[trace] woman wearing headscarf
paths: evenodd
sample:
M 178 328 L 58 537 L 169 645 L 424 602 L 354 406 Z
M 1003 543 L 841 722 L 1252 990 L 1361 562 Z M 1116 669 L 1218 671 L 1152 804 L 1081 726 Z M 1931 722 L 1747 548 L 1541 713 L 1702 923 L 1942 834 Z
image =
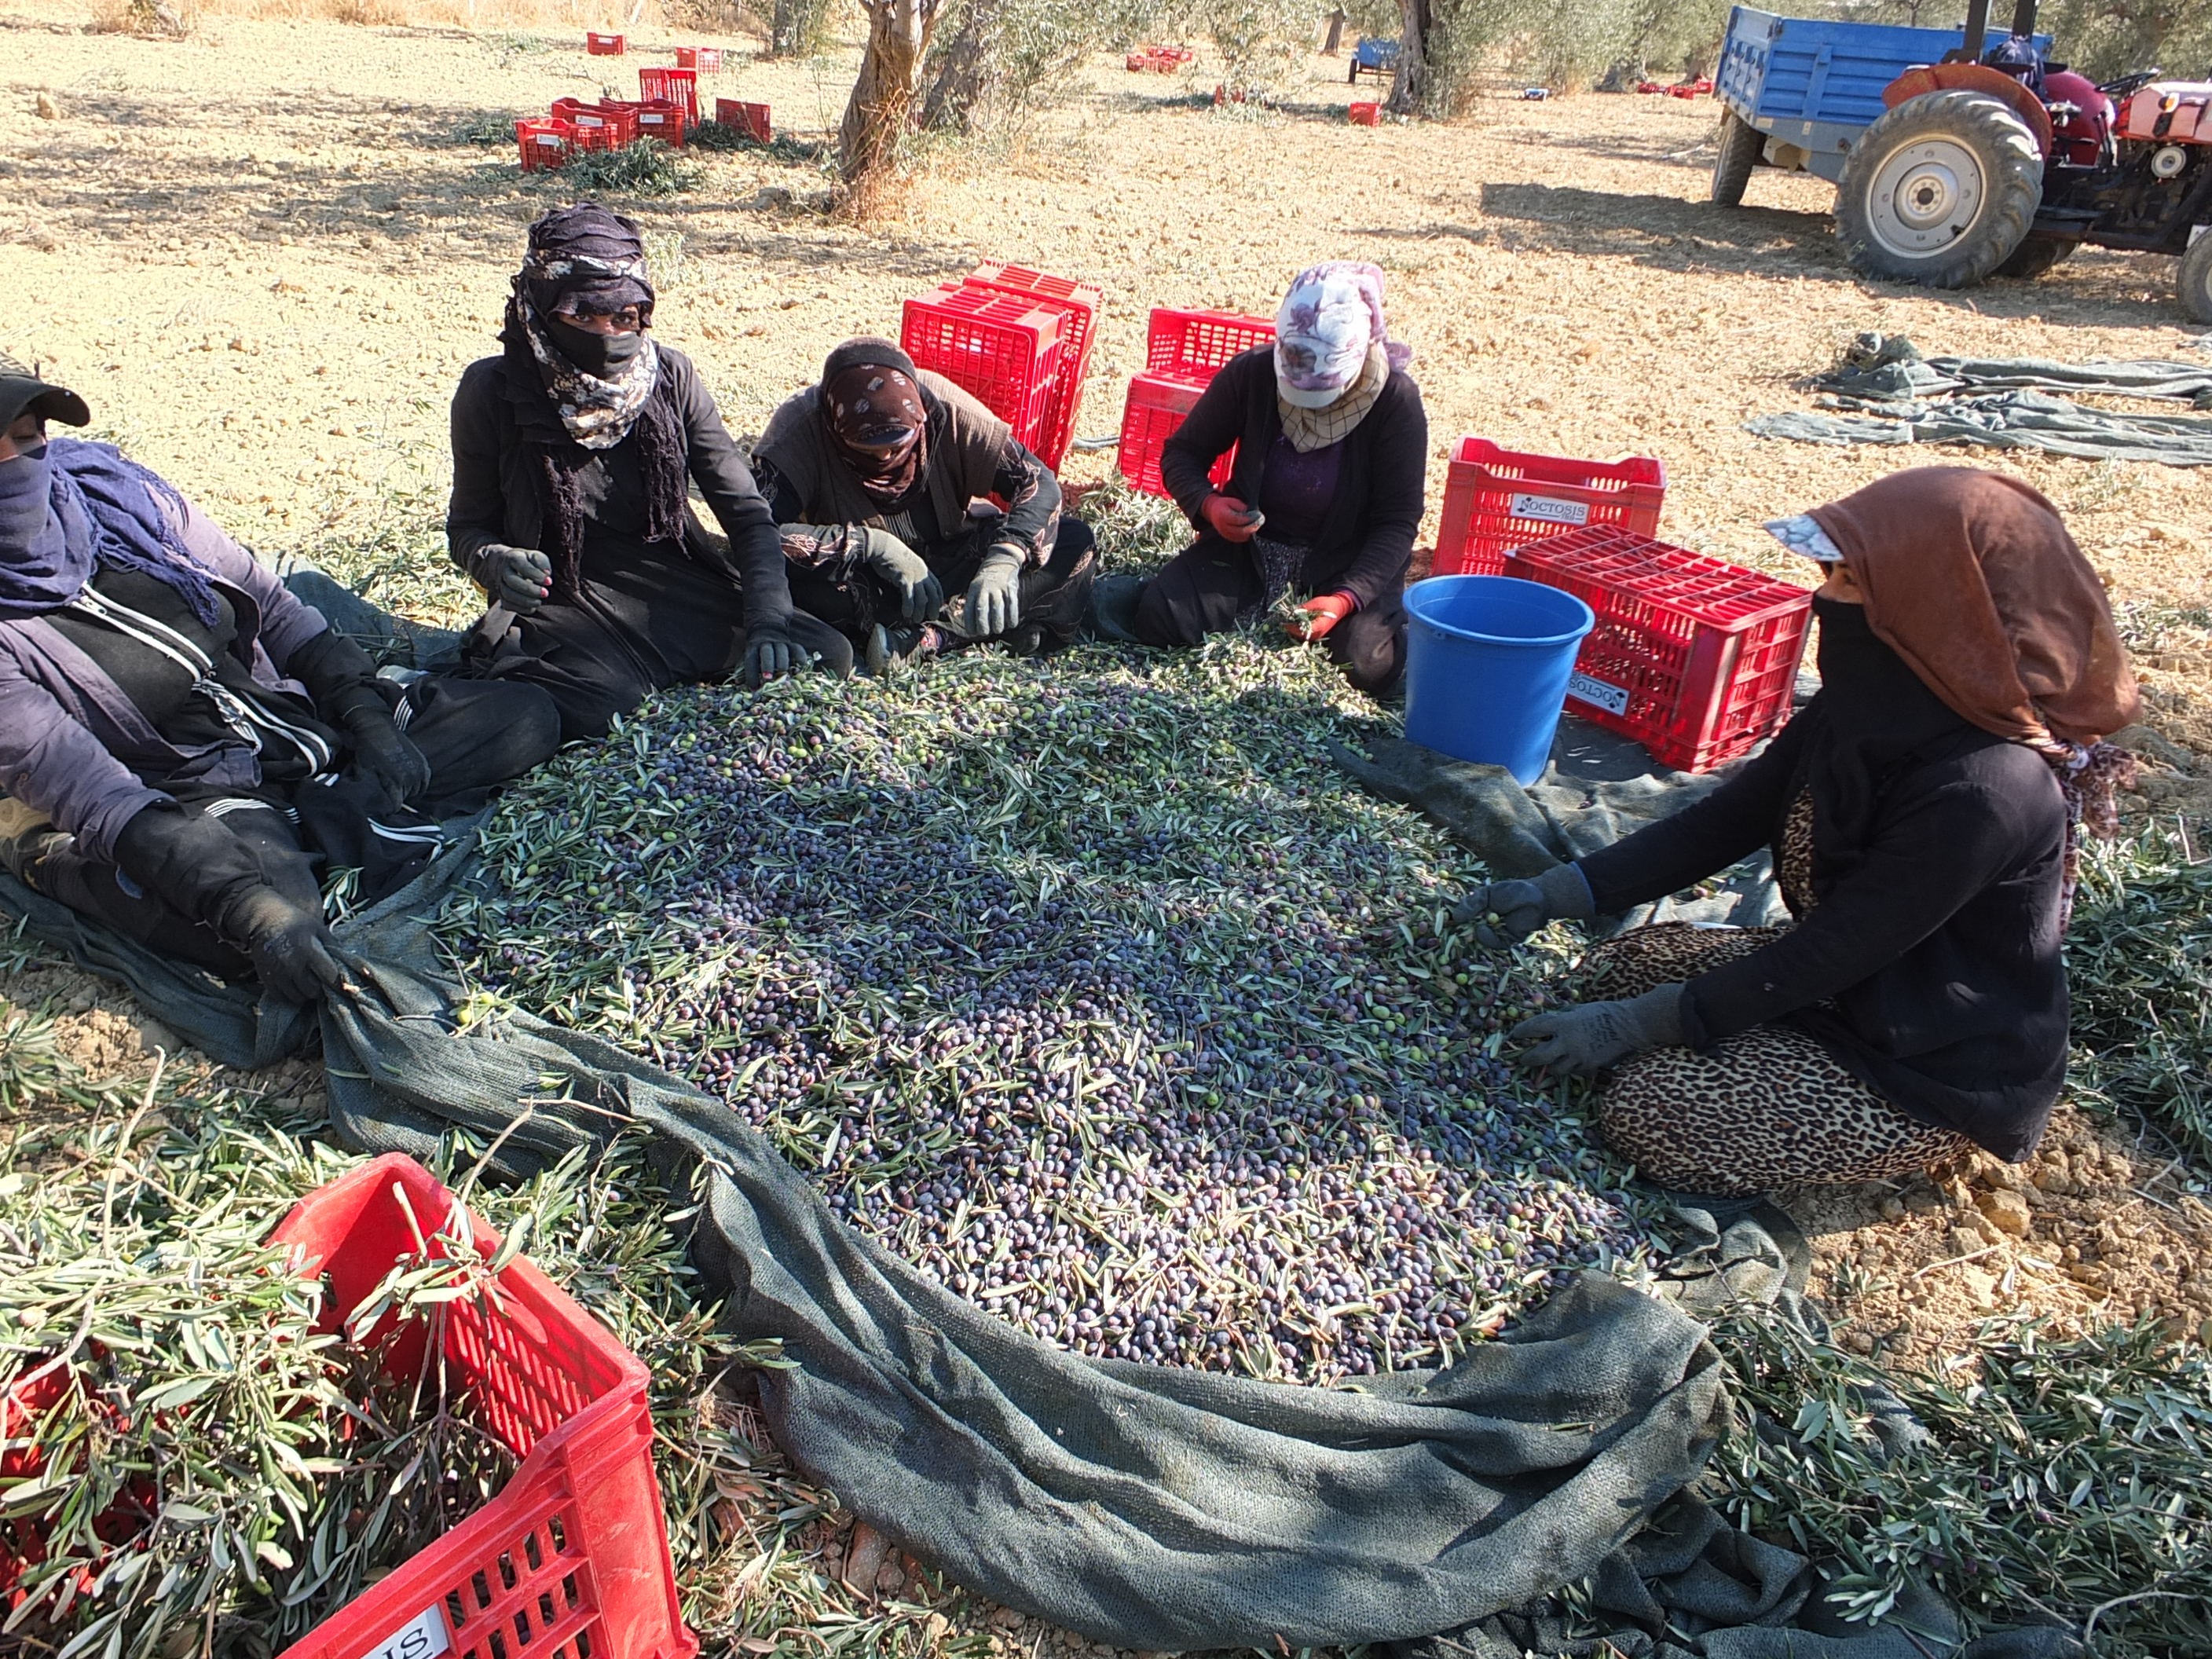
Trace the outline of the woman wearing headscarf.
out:
M 451 410 L 454 477 L 447 526 L 452 557 L 484 591 L 491 605 L 471 642 L 471 672 L 544 686 L 559 705 L 565 738 L 599 737 L 654 690 L 739 673 L 752 685 L 811 662 L 848 672 L 851 654 L 839 635 L 792 607 L 776 528 L 696 368 L 651 334 L 655 297 L 636 225 L 592 203 L 550 210 L 531 227 L 524 264 L 513 281 L 497 354 L 465 371 Z M 687 484 L 695 482 L 726 538 L 718 544 L 689 511 Z
M 49 420 L 82 427 L 90 419 L 84 400 L 0 353 L 0 862 L 28 886 L 154 950 L 240 979 L 252 972 L 280 1000 L 310 1001 L 340 976 L 323 924 L 322 871 L 353 867 L 367 899 L 392 890 L 439 849 L 436 817 L 477 803 L 485 790 L 550 757 L 559 739 L 552 701 L 537 689 L 417 677 L 404 686 L 381 679 L 359 644 L 337 633 L 167 483 L 106 445 L 46 436 Z
M 1899 472 L 1831 505 L 1768 527 L 1827 571 L 1814 599 L 1821 690 L 1767 749 L 1698 804 L 1534 882 L 1494 884 L 1473 901 L 1521 936 L 1552 918 L 1591 919 L 1675 892 L 1767 846 L 1795 925 L 1771 929 L 1638 928 L 1595 948 L 1585 963 L 1591 1000 L 1522 1023 L 1523 1062 L 1577 1072 L 1613 1068 L 1598 1110 L 1605 1139 L 1660 1185 L 1721 1194 L 1893 1176 L 1949 1159 L 1975 1146 L 2018 1162 L 2042 1136 L 2066 1066 L 2069 1002 L 2061 954 L 2081 831 L 2110 835 L 2132 760 L 2102 739 L 2135 720 L 2138 694 L 2101 585 L 2048 501 L 2021 482 L 1975 469 L 1932 468 Z
M 1411 351 L 1389 338 L 1382 307 L 1382 275 L 1375 265 L 1335 261 L 1300 272 L 1277 312 L 1275 344 L 1242 354 L 1222 368 L 1162 451 L 1163 481 L 1199 533 L 1199 540 L 1144 586 L 1132 626 L 1137 639 L 1153 646 L 1185 647 L 1297 601 L 1285 625 L 1294 638 L 1322 641 L 1355 687 L 1373 696 L 1387 694 L 1402 678 L 1406 627 L 1401 593 L 1425 502 L 1428 428 L 1419 388 L 1404 370 Z M 1235 465 L 1225 488 L 1215 489 L 1208 475 L 1233 447 Z
M 1095 538 L 1082 520 L 1063 514 L 1058 478 L 981 402 L 944 377 L 921 369 L 888 339 L 850 339 L 829 354 L 819 384 L 795 394 L 775 412 L 754 453 L 762 488 L 781 526 L 794 599 L 865 647 L 872 670 L 984 641 L 1003 641 L 1021 655 L 1072 642 L 1082 623 L 1095 568 Z

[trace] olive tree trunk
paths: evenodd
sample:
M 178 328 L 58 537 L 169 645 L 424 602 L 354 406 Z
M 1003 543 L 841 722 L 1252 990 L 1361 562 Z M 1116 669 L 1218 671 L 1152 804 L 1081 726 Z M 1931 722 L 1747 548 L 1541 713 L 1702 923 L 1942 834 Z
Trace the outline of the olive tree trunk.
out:
M 1422 112 L 1426 100 L 1431 77 L 1428 53 L 1434 46 L 1436 33 L 1433 0 L 1401 0 L 1401 31 L 1394 83 L 1385 106 L 1395 114 L 1417 115 Z
M 864 213 L 872 210 L 896 166 L 900 140 L 908 123 L 920 70 L 937 18 L 941 0 L 860 0 L 868 21 L 868 36 L 858 76 L 840 128 L 841 173 L 854 208 Z
M 989 48 L 1000 0 L 969 0 L 958 27 L 939 53 L 939 67 L 924 101 L 921 125 L 933 131 L 967 132 L 973 125 L 976 111 L 989 88 Z

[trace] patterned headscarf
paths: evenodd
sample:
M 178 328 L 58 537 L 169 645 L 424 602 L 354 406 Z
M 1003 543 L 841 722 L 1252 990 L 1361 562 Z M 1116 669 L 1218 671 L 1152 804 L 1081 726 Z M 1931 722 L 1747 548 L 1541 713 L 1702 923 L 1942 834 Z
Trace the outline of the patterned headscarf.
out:
M 890 509 L 902 502 L 921 483 L 927 462 L 927 413 L 914 364 L 905 353 L 888 341 L 864 337 L 841 344 L 826 362 L 820 394 L 820 410 L 832 447 L 872 501 Z
M 1331 260 L 1306 269 L 1293 280 L 1276 316 L 1275 363 L 1279 398 L 1292 407 L 1320 410 L 1336 401 L 1361 377 L 1372 345 L 1382 346 L 1389 368 L 1403 368 L 1411 359 L 1410 349 L 1389 338 L 1382 303 L 1384 275 L 1376 264 Z
M 525 261 L 512 283 L 505 337 L 525 345 L 564 428 L 577 444 L 593 452 L 612 448 L 624 440 L 659 381 L 659 352 L 648 333 L 635 355 L 613 378 L 602 378 L 577 365 L 561 349 L 544 322 L 568 298 L 605 310 L 636 305 L 649 331 L 654 300 L 639 230 L 634 222 L 592 202 L 550 210 L 532 225 Z

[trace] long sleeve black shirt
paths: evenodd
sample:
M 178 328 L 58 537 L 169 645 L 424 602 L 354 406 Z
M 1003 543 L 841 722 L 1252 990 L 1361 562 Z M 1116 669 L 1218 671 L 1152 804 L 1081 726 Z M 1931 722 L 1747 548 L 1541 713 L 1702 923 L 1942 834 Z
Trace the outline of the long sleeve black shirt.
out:
M 492 356 L 465 370 L 452 405 L 454 475 L 447 525 L 451 556 L 465 570 L 474 555 L 488 544 L 538 549 L 544 532 L 532 447 L 546 438 L 553 411 L 540 386 L 510 387 L 506 358 Z M 748 620 L 754 625 L 787 618 L 792 607 L 777 525 L 720 416 L 711 393 L 687 356 L 665 345 L 658 349 L 684 430 L 688 473 L 727 538 L 726 555 L 695 524 L 684 542 L 691 558 L 726 573 L 743 588 Z M 606 451 L 590 452 L 575 446 L 577 488 L 586 513 L 585 547 L 641 544 L 647 520 L 635 433 Z
M 2007 1158 L 2024 1158 L 2040 1138 L 2060 1089 L 2066 1061 L 2069 1006 L 2060 942 L 2065 808 L 2050 766 L 2024 746 L 1991 736 L 1890 781 L 1862 857 L 1828 880 L 1815 870 L 1816 905 L 1789 931 L 1759 951 L 1689 981 L 1682 1005 L 1686 1037 L 1698 1048 L 1763 1022 L 1785 1022 L 1814 1036 L 1884 1097 L 1920 1120 L 1952 1127 Z M 1765 845 L 1776 845 L 1802 781 L 1815 720 L 1811 709 L 1711 795 L 1578 863 L 1601 913 L 1615 913 L 1687 887 Z

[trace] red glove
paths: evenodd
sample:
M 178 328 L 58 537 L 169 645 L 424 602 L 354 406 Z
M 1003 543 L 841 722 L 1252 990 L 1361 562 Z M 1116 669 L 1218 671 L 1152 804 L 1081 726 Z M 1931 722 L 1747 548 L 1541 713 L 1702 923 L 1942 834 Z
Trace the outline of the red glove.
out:
M 1264 521 L 1263 516 L 1236 497 L 1217 493 L 1206 498 L 1201 507 L 1201 514 L 1216 532 L 1227 541 L 1241 544 L 1250 540 Z
M 1336 625 L 1357 609 L 1356 601 L 1346 592 L 1340 592 L 1314 597 L 1299 606 L 1299 616 L 1285 622 L 1286 631 L 1293 640 L 1317 641 L 1325 637 Z

